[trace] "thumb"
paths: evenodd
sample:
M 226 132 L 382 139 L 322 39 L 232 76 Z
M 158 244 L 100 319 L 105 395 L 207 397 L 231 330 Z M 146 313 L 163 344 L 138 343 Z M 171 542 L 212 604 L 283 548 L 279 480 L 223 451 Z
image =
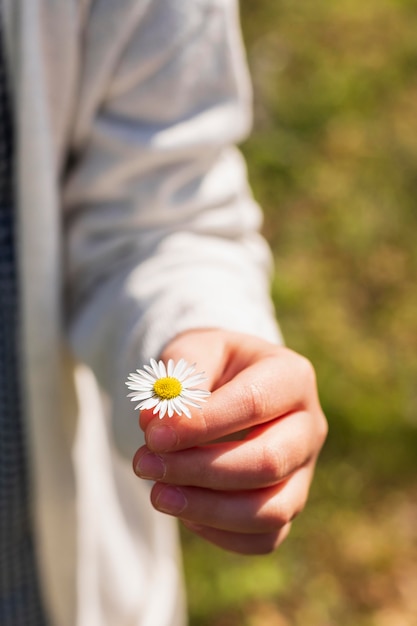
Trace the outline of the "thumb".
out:
M 196 369 L 196 373 L 203 373 L 208 382 L 203 386 L 209 390 L 213 390 L 222 373 L 225 356 L 224 344 L 219 339 L 218 334 L 215 330 L 205 329 L 200 330 L 191 330 L 177 336 L 165 347 L 160 356 L 161 360 L 166 364 L 170 358 L 176 363 L 181 359 L 185 360 L 191 365 L 195 364 Z M 149 425 L 157 416 L 153 414 L 153 410 L 140 410 L 139 421 L 140 428 L 145 431 Z
M 221 331 L 206 329 L 199 330 L 191 330 L 181 334 L 174 338 L 164 349 L 161 355 L 162 360 L 166 362 L 170 358 L 177 362 L 182 358 L 186 360 L 190 365 L 195 364 L 197 372 L 203 372 L 206 378 L 209 389 L 212 390 L 223 372 L 224 363 L 226 359 L 225 349 L 225 343 Z

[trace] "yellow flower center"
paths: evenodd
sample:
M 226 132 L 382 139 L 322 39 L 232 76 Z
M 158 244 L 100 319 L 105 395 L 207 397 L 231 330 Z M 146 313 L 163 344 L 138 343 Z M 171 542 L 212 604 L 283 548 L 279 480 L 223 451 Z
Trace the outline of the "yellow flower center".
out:
M 162 399 L 167 400 L 175 398 L 180 395 L 182 390 L 182 386 L 179 380 L 173 377 L 164 377 L 156 380 L 153 386 L 153 390 L 158 397 Z

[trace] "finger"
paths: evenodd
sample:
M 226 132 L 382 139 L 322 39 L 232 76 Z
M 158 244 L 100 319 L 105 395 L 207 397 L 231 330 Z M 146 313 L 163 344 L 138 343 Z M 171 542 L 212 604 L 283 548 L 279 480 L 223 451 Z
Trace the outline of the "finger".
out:
M 313 398 L 309 401 L 317 411 L 318 401 L 316 397 L 314 371 L 305 359 L 293 353 L 291 357 L 283 356 L 282 348 L 276 355 L 267 357 L 243 370 L 231 380 L 213 392 L 207 403 L 200 409 L 193 410 L 191 420 L 181 415 L 163 423 L 157 418 L 152 419 L 145 427 L 145 436 L 148 447 L 154 451 L 178 450 L 202 444 L 263 423 L 284 415 L 289 412 L 306 408 L 306 398 Z M 288 359 L 294 359 L 293 365 Z M 308 386 L 310 393 L 305 393 Z
M 258 534 L 274 532 L 288 523 L 301 511 L 305 504 L 312 477 L 312 466 L 307 466 L 297 472 L 285 482 L 275 486 L 259 490 L 234 492 L 227 491 L 215 491 L 193 487 L 179 487 L 156 482 L 151 492 L 151 500 L 154 507 L 158 510 L 198 524 L 227 531 Z
M 278 530 L 272 533 L 254 534 L 237 533 L 220 530 L 204 526 L 199 526 L 183 520 L 184 526 L 194 533 L 213 544 L 223 549 L 238 553 L 244 555 L 259 555 L 268 554 L 274 551 L 285 539 L 288 535 L 291 529 L 291 523 L 287 524 Z
M 178 335 L 161 354 L 160 357 L 166 364 L 170 358 L 175 362 L 179 362 L 182 358 L 189 363 L 194 363 L 198 356 L 198 362 L 197 367 L 199 372 L 203 373 L 207 379 L 205 388 L 210 389 L 217 387 L 219 374 L 225 370 L 225 362 L 227 357 L 223 342 L 213 340 L 214 335 L 218 333 L 213 329 L 207 329 L 203 330 L 199 329 Z M 145 430 L 150 421 L 155 418 L 152 408 L 151 410 L 141 410 L 139 416 L 139 424 L 142 429 Z M 198 347 L 196 347 L 196 338 L 198 335 Z
M 313 415 L 302 411 L 255 429 L 248 438 L 242 441 L 221 443 L 191 448 L 181 451 L 163 454 L 154 454 L 145 446 L 139 449 L 134 458 L 133 465 L 135 473 L 142 478 L 157 480 L 175 485 L 196 486 L 214 490 L 251 490 L 275 485 L 289 476 L 316 456 L 320 447 L 320 433 Z

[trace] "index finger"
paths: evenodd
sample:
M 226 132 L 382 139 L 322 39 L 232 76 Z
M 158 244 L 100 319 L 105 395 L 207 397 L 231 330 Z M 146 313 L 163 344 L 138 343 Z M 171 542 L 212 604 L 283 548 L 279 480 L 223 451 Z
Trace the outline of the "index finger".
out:
M 254 363 L 235 375 L 232 379 L 214 391 L 206 404 L 200 409 L 193 409 L 191 419 L 177 415 L 162 422 L 159 418 L 145 414 L 141 416 L 141 422 L 144 428 L 146 442 L 149 449 L 158 452 L 179 450 L 207 443 L 283 416 L 296 410 L 304 408 L 307 395 L 305 391 L 306 385 L 313 386 L 314 372 L 307 360 L 286 349 L 282 349 L 275 355 L 266 357 Z

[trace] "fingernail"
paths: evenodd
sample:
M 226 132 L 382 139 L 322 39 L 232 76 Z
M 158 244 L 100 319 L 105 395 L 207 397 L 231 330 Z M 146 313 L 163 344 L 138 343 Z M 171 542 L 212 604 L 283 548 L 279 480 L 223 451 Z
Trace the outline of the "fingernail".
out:
M 183 493 L 180 489 L 171 486 L 167 486 L 160 491 L 156 500 L 155 504 L 156 508 L 162 512 L 178 515 L 184 510 L 187 504 L 187 501 Z
M 147 436 L 147 443 L 149 447 L 153 450 L 158 451 L 166 451 L 171 449 L 177 445 L 178 441 L 178 435 L 171 427 L 167 426 L 156 426 L 152 428 Z
M 142 478 L 149 479 L 157 480 L 163 478 L 165 475 L 166 469 L 165 464 L 162 458 L 154 454 L 147 452 L 141 457 L 136 465 L 135 469 L 135 473 Z

